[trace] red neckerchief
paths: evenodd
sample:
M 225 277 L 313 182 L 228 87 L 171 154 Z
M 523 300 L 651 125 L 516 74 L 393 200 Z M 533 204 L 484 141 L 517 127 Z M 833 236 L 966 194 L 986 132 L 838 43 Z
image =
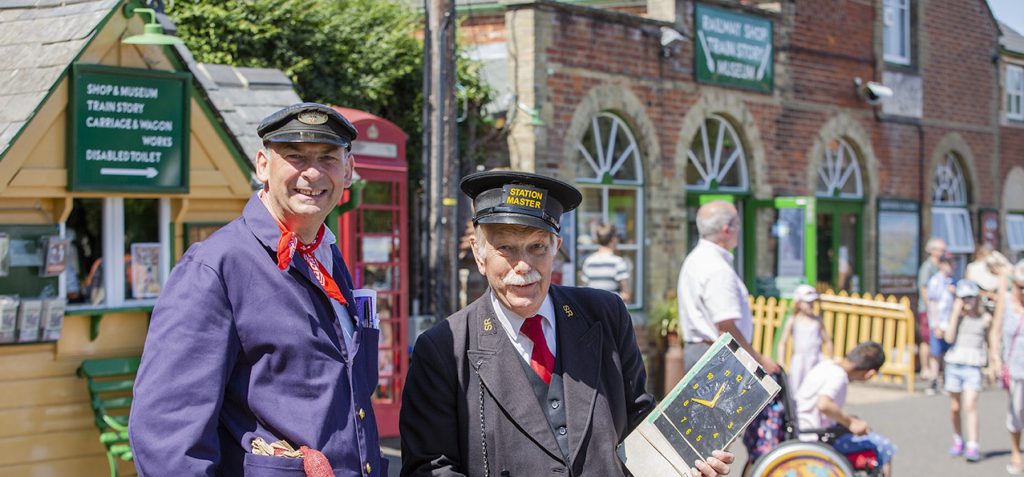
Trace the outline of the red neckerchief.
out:
M 314 252 L 321 243 L 327 228 L 322 223 L 313 244 L 301 244 L 296 233 L 289 231 L 279 220 L 277 223 L 281 232 L 277 248 L 277 261 L 279 270 L 287 270 L 296 251 L 303 257 L 322 288 L 330 298 L 334 299 L 344 306 L 348 304 L 335 281 L 320 261 L 315 257 Z
M 308 477 L 334 477 L 332 467 L 324 454 L 317 450 L 302 445 L 299 450 L 302 456 L 304 473 Z M 278 456 L 295 457 L 287 449 L 274 446 L 274 455 Z

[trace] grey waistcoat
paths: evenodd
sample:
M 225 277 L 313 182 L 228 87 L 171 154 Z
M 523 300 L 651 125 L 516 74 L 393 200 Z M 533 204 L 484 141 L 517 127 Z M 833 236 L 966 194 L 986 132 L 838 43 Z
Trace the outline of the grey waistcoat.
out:
M 546 384 L 524 360 L 519 360 L 528 376 L 531 386 L 540 406 L 543 411 L 562 454 L 568 462 L 569 448 L 567 422 L 564 403 L 564 388 L 562 378 L 562 369 L 560 355 L 556 357 L 555 366 L 550 385 Z

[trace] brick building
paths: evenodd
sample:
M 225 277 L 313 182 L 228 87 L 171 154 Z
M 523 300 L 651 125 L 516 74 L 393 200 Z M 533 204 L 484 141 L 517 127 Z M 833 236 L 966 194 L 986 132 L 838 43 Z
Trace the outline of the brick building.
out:
M 1010 252 L 1014 259 L 1024 259 L 1024 166 L 1024 96 L 1024 35 L 1004 24 L 1000 24 L 1002 35 L 1000 39 L 1000 75 L 1002 91 L 1000 117 L 1000 149 L 1004 158 L 1000 165 L 999 177 L 1004 179 L 1005 183 L 1001 191 L 1001 208 L 1004 214 L 1001 218 L 1006 229 L 1002 248 Z
M 567 266 L 576 268 L 594 247 L 590 233 L 597 222 L 615 223 L 621 235 L 620 253 L 633 264 L 633 311 L 641 318 L 674 287 L 680 265 L 695 241 L 694 210 L 705 200 L 721 197 L 735 202 L 743 214 L 746 239 L 738 251 L 736 265 L 754 294 L 784 294 L 800 281 L 855 291 L 913 294 L 917 264 L 928 235 L 944 235 L 963 266 L 982 239 L 1014 254 L 1024 235 L 1024 125 L 1018 109 L 1006 109 L 1014 97 L 1004 87 L 1024 58 L 1005 44 L 1012 31 L 997 24 L 984 0 L 745 0 L 545 1 L 474 2 L 462 12 L 461 37 L 476 47 L 501 95 L 498 102 L 508 121 L 507 166 L 550 174 L 574 183 L 584 191 L 584 201 L 567 231 Z M 1010 235 L 1019 222 L 1022 238 L 1015 242 Z M 567 267 L 562 282 L 572 282 L 575 274 Z

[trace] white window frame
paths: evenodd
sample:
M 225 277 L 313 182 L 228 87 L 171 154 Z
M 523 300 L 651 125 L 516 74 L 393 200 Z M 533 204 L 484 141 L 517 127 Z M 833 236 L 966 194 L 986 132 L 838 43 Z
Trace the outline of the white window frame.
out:
M 697 157 L 692 148 L 686 151 L 687 167 L 692 164 L 704 180 L 703 184 L 687 183 L 686 187 L 688 191 L 711 191 L 725 193 L 743 193 L 749 191 L 749 179 L 747 167 L 747 159 L 743 143 L 740 136 L 730 122 L 725 118 L 716 114 L 712 114 L 702 121 L 698 132 L 703 148 L 703 157 Z M 739 185 L 721 185 L 720 180 L 735 167 L 739 168 Z M 722 157 L 722 145 L 728 133 L 737 148 L 727 159 Z M 708 124 L 712 121 L 717 121 L 719 125 L 717 137 L 711 138 L 708 133 Z M 712 189 L 712 179 L 717 183 L 717 187 Z M 692 138 L 689 144 L 693 142 Z
M 585 145 L 581 143 L 582 138 L 576 142 L 576 148 L 582 159 L 596 174 L 592 177 L 577 177 L 576 182 L 590 184 L 601 184 L 605 174 L 610 175 L 613 179 L 613 184 L 624 185 L 642 185 L 644 181 L 642 165 L 639 150 L 639 146 L 629 126 L 618 116 L 609 112 L 601 112 L 591 120 L 591 131 L 596 142 L 602 145 L 595 151 L 597 158 L 590 154 Z M 620 131 L 629 145 L 624 152 L 617 157 L 611 157 L 619 137 Z M 620 180 L 613 177 L 625 167 L 633 168 L 635 180 Z M 608 138 L 602 138 L 599 123 L 600 119 L 612 120 L 612 128 Z
M 932 205 L 947 206 L 967 206 L 969 197 L 966 178 L 964 176 L 959 154 L 949 150 L 944 156 L 941 162 L 937 164 L 933 173 L 932 188 Z
M 949 252 L 956 254 L 970 254 L 975 252 L 974 236 L 971 219 L 970 209 L 959 207 L 932 207 L 932 213 L 931 236 L 942 237 L 945 241 Z M 965 240 L 958 240 L 957 237 L 963 237 Z
M 885 0 L 883 8 L 883 43 L 884 59 L 886 62 L 905 65 L 911 64 L 910 17 L 910 0 Z M 891 51 L 899 49 L 899 45 L 890 45 L 885 41 L 888 36 L 884 32 L 891 28 L 900 28 L 903 41 L 906 51 Z
M 820 188 L 816 191 L 817 197 L 825 198 L 860 199 L 864 198 L 862 178 L 858 156 L 854 148 L 845 139 L 840 138 L 829 144 L 824 149 L 824 156 L 818 168 L 818 174 L 826 188 L 824 190 Z M 855 192 L 851 193 L 841 192 L 848 182 L 854 180 Z M 830 146 L 836 145 L 835 150 Z M 837 197 L 836 191 L 840 191 Z
M 1019 120 L 1024 120 L 1024 67 L 1017 65 L 1008 64 L 1006 67 L 1006 114 L 1008 119 Z
M 121 308 L 153 306 L 157 299 L 129 299 L 125 297 L 125 251 L 124 198 L 120 197 L 103 198 L 103 242 L 102 246 L 104 302 L 96 305 L 68 304 L 68 310 Z M 170 269 L 170 233 L 171 211 L 170 198 L 158 198 L 158 226 L 159 242 L 161 246 L 159 277 L 161 284 L 165 283 Z M 59 281 L 59 289 L 66 294 L 65 274 L 61 274 Z M 62 234 L 66 229 L 66 224 L 59 224 Z
M 1007 245 L 1009 249 L 1014 252 L 1020 252 L 1024 251 L 1024 214 L 1015 213 L 1006 215 L 1006 229 Z
M 618 243 L 617 248 L 623 251 L 635 252 L 634 269 L 629 281 L 634 291 L 631 302 L 626 304 L 629 309 L 642 309 L 644 304 L 645 223 L 644 219 L 645 203 L 643 166 L 638 144 L 629 126 L 618 116 L 609 112 L 601 112 L 592 118 L 591 125 L 593 136 L 597 144 L 596 157 L 590 153 L 582 142 L 582 136 L 576 143 L 576 149 L 580 153 L 576 160 L 587 164 L 594 173 L 592 177 L 578 176 L 575 180 L 579 188 L 601 189 L 601 211 L 604 222 L 609 223 L 609 190 L 631 190 L 636 192 L 636 241 L 632 243 Z M 580 258 L 584 252 L 595 250 L 598 247 L 576 246 L 573 268 L 574 274 L 581 270 L 582 262 Z M 610 157 L 620 136 L 629 142 L 624 152 L 617 158 Z M 612 128 L 608 138 L 601 138 L 599 119 L 612 120 Z M 626 167 L 632 168 L 635 179 L 626 180 L 616 179 L 615 175 Z M 612 178 L 611 183 L 603 183 L 602 179 L 607 174 Z M 585 232 L 577 223 L 576 233 L 580 234 Z M 578 209 L 574 218 L 579 218 Z

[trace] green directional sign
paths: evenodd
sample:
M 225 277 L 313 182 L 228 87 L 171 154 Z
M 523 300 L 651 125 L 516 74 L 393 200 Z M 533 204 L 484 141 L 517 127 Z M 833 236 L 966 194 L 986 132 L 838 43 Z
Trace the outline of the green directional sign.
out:
M 701 4 L 697 4 L 695 10 L 695 61 L 696 79 L 700 82 L 730 86 L 770 93 L 773 87 L 773 44 L 772 21 L 765 18 Z
M 76 191 L 135 192 L 188 192 L 188 162 L 190 74 L 148 70 L 76 64 L 73 68 L 69 121 L 69 190 Z

